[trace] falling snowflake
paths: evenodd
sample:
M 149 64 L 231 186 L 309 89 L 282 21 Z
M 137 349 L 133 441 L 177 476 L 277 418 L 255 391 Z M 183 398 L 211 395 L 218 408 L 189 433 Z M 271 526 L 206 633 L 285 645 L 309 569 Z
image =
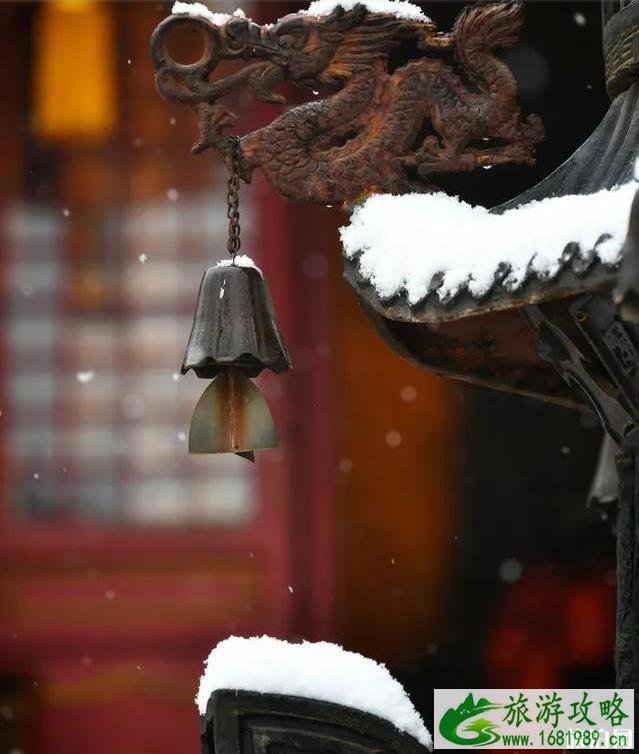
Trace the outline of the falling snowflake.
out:
M 70 209 L 68 208 L 64 208 L 62 213 L 65 218 L 68 218 L 70 215 Z
M 145 253 L 141 253 L 138 257 L 138 259 L 141 264 L 145 264 L 148 258 L 146 254 Z
M 179 380 L 179 373 L 175 372 L 172 375 L 172 380 L 176 382 Z
M 14 719 L 15 713 L 13 707 L 7 705 L 3 705 L 0 709 L 0 716 L 4 719 L 8 721 Z
M 582 27 L 586 25 L 586 22 L 587 24 L 586 18 L 583 13 L 579 12 L 576 12 L 573 16 L 574 21 L 577 25 Z
M 292 586 L 290 585 L 289 584 L 288 589 L 289 593 L 293 594 L 294 592 L 294 590 Z
M 499 566 L 499 576 L 502 581 L 509 584 L 515 583 L 520 580 L 523 572 L 523 567 L 520 561 L 514 558 L 509 558 L 502 561 Z
M 401 399 L 406 402 L 411 402 L 417 399 L 417 391 L 415 387 L 411 385 L 406 385 L 402 387 L 400 393 Z
M 178 440 L 181 442 L 185 442 L 186 440 L 186 434 L 183 432 L 178 432 L 177 435 Z
M 392 448 L 398 447 L 402 441 L 401 433 L 396 430 L 391 430 L 386 433 L 385 440 L 387 445 Z
M 348 473 L 352 470 L 353 466 L 353 461 L 349 458 L 342 458 L 339 462 L 338 467 L 340 472 L 344 473 Z
M 35 472 L 37 473 L 33 473 L 33 478 L 34 480 L 38 480 L 40 477 L 39 473 Z
M 173 202 L 177 200 L 179 196 L 179 192 L 174 188 L 169 188 L 166 193 L 168 199 Z
M 82 384 L 90 382 L 94 379 L 95 375 L 94 371 L 90 370 L 85 371 L 80 371 L 76 372 L 76 380 Z

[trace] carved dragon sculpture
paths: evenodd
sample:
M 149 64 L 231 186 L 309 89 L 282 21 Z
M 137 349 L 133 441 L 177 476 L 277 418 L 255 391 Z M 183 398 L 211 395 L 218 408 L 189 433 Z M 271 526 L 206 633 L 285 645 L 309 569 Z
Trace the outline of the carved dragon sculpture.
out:
M 350 202 L 369 192 L 403 193 L 433 191 L 432 176 L 501 164 L 534 164 L 536 146 L 545 135 L 540 117 L 531 114 L 524 120 L 516 103 L 516 82 L 510 70 L 495 54 L 495 50 L 515 42 L 523 22 L 522 3 L 495 3 L 466 8 L 458 17 L 450 34 L 440 34 L 429 20 L 399 18 L 392 14 L 371 12 L 362 4 L 345 11 L 339 4 L 328 16 L 316 16 L 306 11 L 288 15 L 271 26 L 260 26 L 241 16 L 230 16 L 219 26 L 206 19 L 177 14 L 165 19 L 154 32 L 151 47 L 158 89 L 163 97 L 194 106 L 200 115 L 200 139 L 193 148 L 196 153 L 212 147 L 230 164 L 232 139 L 224 131 L 236 125 L 236 117 L 217 101 L 239 85 L 247 85 L 261 101 L 283 104 L 285 99 L 273 90 L 284 80 L 314 90 L 330 91 L 328 95 L 291 108 L 264 127 L 240 137 L 240 175 L 247 183 L 258 166 L 278 192 L 291 199 L 322 203 Z M 202 59 L 193 65 L 178 64 L 169 57 L 164 39 L 172 27 L 182 23 L 197 24 L 206 38 Z M 221 59 L 241 59 L 249 63 L 239 71 L 217 82 L 208 80 Z

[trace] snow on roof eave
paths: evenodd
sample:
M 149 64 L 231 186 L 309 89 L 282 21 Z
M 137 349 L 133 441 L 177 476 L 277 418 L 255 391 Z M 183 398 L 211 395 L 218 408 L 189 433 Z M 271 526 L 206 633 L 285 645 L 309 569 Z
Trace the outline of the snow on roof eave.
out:
M 551 279 L 541 280 L 535 276 L 530 277 L 518 291 L 510 292 L 496 281 L 487 294 L 479 298 L 473 296 L 464 288 L 454 297 L 442 302 L 435 292 L 431 293 L 416 305 L 411 305 L 405 294 L 382 299 L 368 280 L 362 277 L 356 261 L 344 258 L 344 276 L 359 296 L 375 311 L 390 320 L 411 323 L 445 323 L 490 313 L 515 309 L 553 299 L 557 299 L 613 287 L 619 265 L 606 265 L 596 262 L 586 271 L 577 273 L 568 268 L 563 270 Z
M 593 194 L 550 198 L 496 214 L 482 207 L 474 207 L 444 194 L 391 196 L 377 195 L 355 210 L 349 225 L 341 229 L 345 260 L 345 275 L 359 294 L 376 310 L 389 318 L 404 321 L 444 321 L 573 294 L 611 284 L 627 229 L 630 206 L 638 184 L 631 181 L 623 186 Z

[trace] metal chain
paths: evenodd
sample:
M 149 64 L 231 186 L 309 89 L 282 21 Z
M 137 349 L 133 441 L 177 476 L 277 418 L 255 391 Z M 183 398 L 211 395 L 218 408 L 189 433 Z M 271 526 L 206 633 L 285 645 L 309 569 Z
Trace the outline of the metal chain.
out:
M 227 217 L 229 220 L 229 236 L 227 244 L 228 251 L 234 260 L 241 246 L 240 231 L 239 195 L 240 183 L 239 172 L 240 174 L 240 140 L 238 136 L 231 137 L 231 162 L 229 174 L 227 197 Z

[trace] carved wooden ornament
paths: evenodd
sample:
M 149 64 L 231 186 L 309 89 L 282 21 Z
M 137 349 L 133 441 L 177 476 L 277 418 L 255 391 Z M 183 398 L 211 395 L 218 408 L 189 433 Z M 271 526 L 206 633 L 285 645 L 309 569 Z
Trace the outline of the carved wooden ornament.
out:
M 176 13 L 157 25 L 150 44 L 158 91 L 165 98 L 195 107 L 199 115 L 201 137 L 193 148 L 196 153 L 212 147 L 230 164 L 231 140 L 224 131 L 237 125 L 235 116 L 218 101 L 236 87 L 247 86 L 259 100 L 282 105 L 285 99 L 274 90 L 284 80 L 323 94 L 282 113 L 266 126 L 241 136 L 240 173 L 247 183 L 258 166 L 277 191 L 290 199 L 320 203 L 349 203 L 371 192 L 401 193 L 433 191 L 437 174 L 470 171 L 479 166 L 535 163 L 535 147 L 545 135 L 541 119 L 534 114 L 523 119 L 516 102 L 516 82 L 510 70 L 495 54 L 496 49 L 515 43 L 524 19 L 521 3 L 496 3 L 466 8 L 458 17 L 450 34 L 440 34 L 429 20 L 415 20 L 369 11 L 363 4 L 346 11 L 339 5 L 327 16 L 316 16 L 304 11 L 288 15 L 273 25 L 261 26 L 245 18 L 231 15 L 219 26 L 206 19 Z M 205 50 L 199 62 L 189 65 L 176 64 L 167 53 L 165 40 L 172 27 L 186 23 L 198 26 L 205 37 Z M 220 61 L 225 59 L 246 60 L 245 68 L 220 80 L 208 80 Z

